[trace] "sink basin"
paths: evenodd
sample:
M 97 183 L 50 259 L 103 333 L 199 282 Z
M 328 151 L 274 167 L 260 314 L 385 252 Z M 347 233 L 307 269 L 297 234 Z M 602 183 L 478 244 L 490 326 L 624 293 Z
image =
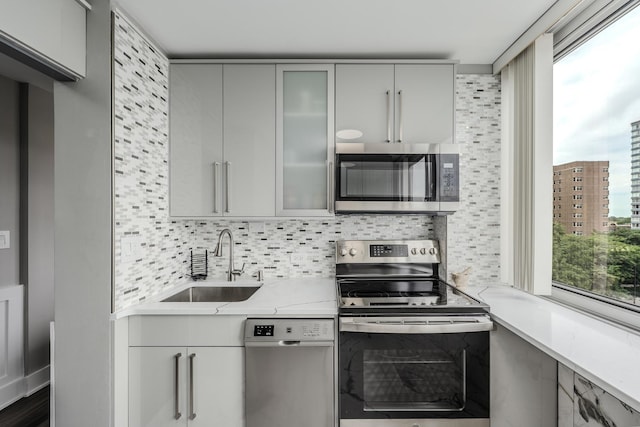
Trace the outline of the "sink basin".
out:
M 163 302 L 231 302 L 244 301 L 253 295 L 260 287 L 258 286 L 204 286 L 200 287 L 191 287 L 175 294 L 161 301 Z

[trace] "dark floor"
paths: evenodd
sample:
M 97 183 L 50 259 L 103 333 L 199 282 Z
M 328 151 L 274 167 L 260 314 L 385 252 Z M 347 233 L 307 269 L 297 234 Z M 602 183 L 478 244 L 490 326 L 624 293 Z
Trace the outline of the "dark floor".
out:
M 0 412 L 0 427 L 49 427 L 49 399 L 50 389 L 48 386 L 28 397 L 25 397 L 1 411 Z

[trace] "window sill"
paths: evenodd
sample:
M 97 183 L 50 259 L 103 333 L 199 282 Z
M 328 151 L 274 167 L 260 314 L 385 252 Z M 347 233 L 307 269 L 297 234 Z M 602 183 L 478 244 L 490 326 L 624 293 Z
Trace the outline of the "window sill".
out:
M 489 304 L 491 308 L 491 316 L 496 323 L 506 328 L 635 409 L 640 411 L 640 372 L 637 368 L 637 364 L 640 359 L 640 334 L 630 330 L 593 317 L 548 299 L 540 297 L 507 286 L 469 287 L 467 293 Z

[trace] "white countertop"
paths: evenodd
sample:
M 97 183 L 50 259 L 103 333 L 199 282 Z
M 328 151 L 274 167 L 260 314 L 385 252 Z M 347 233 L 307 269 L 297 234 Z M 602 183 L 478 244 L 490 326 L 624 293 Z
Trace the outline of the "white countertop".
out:
M 465 289 L 468 294 L 489 304 L 492 318 L 499 324 L 505 327 L 584 377 L 635 409 L 640 411 L 640 334 L 595 318 L 546 299 L 532 295 L 520 290 L 505 286 L 491 286 L 485 287 L 475 286 Z
M 265 280 L 257 291 L 246 301 L 230 302 L 159 302 L 163 299 L 192 286 L 259 286 L 260 282 L 252 281 L 241 281 L 235 282 L 215 281 L 189 282 L 161 294 L 157 295 L 138 305 L 130 307 L 113 314 L 113 320 L 134 315 L 225 315 L 315 317 L 332 317 L 337 315 L 336 287 L 334 278 L 292 278 L 290 279 L 273 279 Z

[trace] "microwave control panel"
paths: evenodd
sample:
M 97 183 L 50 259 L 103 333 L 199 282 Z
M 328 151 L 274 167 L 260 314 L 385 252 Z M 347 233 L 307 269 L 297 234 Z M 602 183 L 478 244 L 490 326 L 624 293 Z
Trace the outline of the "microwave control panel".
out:
M 459 155 L 455 154 L 441 154 L 439 159 L 440 161 L 440 202 L 459 202 Z

